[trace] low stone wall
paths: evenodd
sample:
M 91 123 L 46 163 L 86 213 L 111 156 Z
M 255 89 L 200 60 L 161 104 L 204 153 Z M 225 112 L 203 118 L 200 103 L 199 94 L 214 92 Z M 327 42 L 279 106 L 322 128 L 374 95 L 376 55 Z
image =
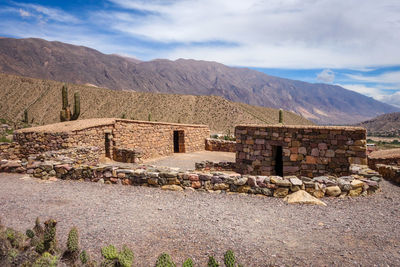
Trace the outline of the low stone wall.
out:
M 15 142 L 9 143 L 3 142 L 5 143 L 0 143 L 0 159 L 9 159 L 13 160 L 17 159 L 21 157 L 21 151 L 20 153 L 21 148 L 19 144 Z
M 400 166 L 387 165 L 381 164 L 377 164 L 373 167 L 375 167 L 377 171 L 381 174 L 383 178 L 387 180 L 397 184 L 400 185 Z
M 350 164 L 367 164 L 366 149 L 366 129 L 358 127 L 339 127 L 280 125 L 274 125 L 272 126 L 237 126 L 235 129 L 235 135 L 237 140 L 236 153 L 237 172 L 244 174 L 261 175 L 274 175 L 279 174 L 278 171 L 282 172 L 284 176 L 289 175 L 294 175 L 312 177 L 331 174 L 338 175 L 348 175 Z
M 195 163 L 195 170 L 200 171 L 235 171 L 236 167 L 236 163 L 234 162 L 227 162 L 223 161 L 219 162 L 206 161 L 202 161 L 202 162 Z
M 337 197 L 367 195 L 375 192 L 379 187 L 380 178 L 378 173 L 369 170 L 367 166 L 355 166 L 351 171 L 357 174 L 341 177 L 322 176 L 313 178 L 289 176 L 284 178 L 277 176 L 255 176 L 235 174 L 229 174 L 218 172 L 178 172 L 169 168 L 162 169 L 151 166 L 140 165 L 134 169 L 126 169 L 115 166 L 98 166 L 74 165 L 63 162 L 46 161 L 42 162 L 32 160 L 28 161 L 16 161 L 0 160 L 0 172 L 27 173 L 37 178 L 54 180 L 59 179 L 84 180 L 109 184 L 140 185 L 156 187 L 172 190 L 179 190 L 188 189 L 202 191 L 232 192 L 254 194 L 259 194 L 267 196 L 282 197 L 302 189 L 319 198 L 326 196 Z
M 137 149 L 128 149 L 118 148 L 114 148 L 113 153 L 113 160 L 120 162 L 131 163 L 137 163 L 141 161 L 142 154 L 143 154 L 141 150 Z
M 236 152 L 236 141 L 230 141 L 218 139 L 211 138 L 207 138 L 206 140 L 205 149 L 209 151 L 213 151 L 232 152 Z

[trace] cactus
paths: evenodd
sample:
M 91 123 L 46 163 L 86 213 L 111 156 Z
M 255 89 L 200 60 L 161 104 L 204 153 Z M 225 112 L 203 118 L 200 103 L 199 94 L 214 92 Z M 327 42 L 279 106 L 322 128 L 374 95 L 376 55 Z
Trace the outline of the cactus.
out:
M 156 267 L 176 267 L 175 263 L 173 262 L 171 257 L 170 255 L 166 253 L 162 253 L 158 258 L 156 263 Z
M 79 92 L 75 92 L 74 95 L 74 111 L 71 117 L 71 120 L 77 120 L 80 114 L 80 96 Z
M 60 121 L 64 121 L 77 120 L 80 114 L 80 96 L 78 92 L 74 92 L 74 109 L 73 114 L 71 114 L 70 105 L 69 107 L 68 100 L 68 89 L 66 85 L 63 85 L 62 90 L 62 109 L 60 112 Z
M 58 251 L 57 247 L 56 230 L 56 226 L 57 222 L 53 219 L 49 219 L 44 223 L 45 225 L 43 240 L 44 251 L 54 254 Z
M 40 222 L 40 218 L 38 216 L 35 221 L 35 225 L 33 229 L 34 232 L 36 236 L 41 236 L 44 232 L 44 230 Z
M 133 263 L 134 255 L 132 251 L 128 247 L 124 246 L 123 246 L 122 250 L 118 255 L 118 266 L 127 267 L 131 267 Z
M 151 113 L 149 113 L 148 116 L 148 121 L 151 121 Z
M 283 121 L 283 110 L 281 109 L 279 109 L 279 123 L 281 123 L 282 125 Z
M 24 117 L 22 121 L 24 123 L 28 123 L 28 111 L 26 108 L 24 111 Z
M 108 245 L 110 246 L 103 247 L 101 250 L 101 252 L 104 258 L 108 260 L 113 260 L 117 258 L 118 257 L 118 253 L 116 249 L 113 245 Z
M 67 244 L 67 248 L 70 253 L 75 254 L 79 253 L 80 248 L 79 247 L 79 236 L 78 231 L 76 227 L 72 227 L 68 235 Z
M 191 258 L 189 258 L 185 260 L 182 266 L 183 267 L 192 267 L 194 266 L 193 261 Z
M 56 267 L 58 261 L 57 256 L 52 256 L 50 253 L 46 252 L 42 254 L 42 256 L 38 258 L 32 266 L 35 267 Z
M 208 262 L 208 267 L 217 267 L 221 265 L 215 260 L 216 259 L 212 256 L 210 256 Z
M 27 230 L 26 231 L 27 238 L 28 237 L 32 239 L 35 235 L 34 231 L 31 230 L 31 229 L 29 229 Z
M 224 262 L 226 267 L 235 267 L 236 259 L 235 261 L 235 256 L 232 250 L 229 250 L 225 253 L 224 258 Z
M 79 257 L 82 264 L 86 264 L 89 260 L 89 256 L 85 250 L 84 250 L 81 252 Z

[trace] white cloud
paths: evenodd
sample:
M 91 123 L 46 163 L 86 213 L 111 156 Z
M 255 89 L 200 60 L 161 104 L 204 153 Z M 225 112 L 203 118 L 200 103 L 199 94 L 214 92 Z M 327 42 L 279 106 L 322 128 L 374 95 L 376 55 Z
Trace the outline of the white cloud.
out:
M 42 21 L 52 20 L 54 21 L 66 23 L 78 23 L 79 21 L 76 17 L 60 9 L 46 7 L 41 5 L 24 3 L 14 3 L 15 5 L 20 7 L 24 9 L 19 9 L 19 12 L 21 16 L 34 16 Z
M 19 9 L 20 16 L 23 17 L 29 17 L 33 15 L 29 12 L 22 9 Z
M 383 95 L 376 98 L 381 101 L 395 106 L 400 108 L 400 91 L 390 95 Z
M 380 83 L 391 84 L 396 84 L 400 87 L 400 71 L 391 71 L 378 75 L 374 76 L 356 75 L 351 74 L 347 74 L 348 77 L 355 80 L 366 82 Z
M 377 100 L 378 98 L 378 96 L 382 95 L 383 91 L 379 88 L 366 86 L 365 85 L 357 84 L 335 84 L 349 90 L 351 90 L 361 94 L 376 98 Z
M 334 81 L 335 77 L 335 76 L 334 72 L 328 69 L 324 69 L 324 70 L 317 74 L 317 80 L 319 81 L 331 83 Z
M 174 59 L 182 57 L 214 60 L 231 65 L 284 68 L 362 68 L 383 65 L 397 65 L 400 61 L 400 55 L 397 50 L 400 45 L 400 35 L 394 33 L 400 32 L 400 2 L 396 0 L 364 0 L 361 5 L 358 0 L 290 0 L 286 1 L 276 0 L 265 1 L 257 0 L 203 0 L 151 1 L 129 0 L 109 0 L 126 11 L 110 11 L 105 19 L 113 29 L 138 37 L 163 43 L 178 43 L 183 44 L 167 52 L 163 51 L 163 57 Z M 217 41 L 236 45 L 226 47 L 219 45 L 209 45 L 208 43 Z M 133 10 L 144 12 L 145 16 L 136 12 L 129 13 Z M 204 43 L 201 47 L 192 43 Z

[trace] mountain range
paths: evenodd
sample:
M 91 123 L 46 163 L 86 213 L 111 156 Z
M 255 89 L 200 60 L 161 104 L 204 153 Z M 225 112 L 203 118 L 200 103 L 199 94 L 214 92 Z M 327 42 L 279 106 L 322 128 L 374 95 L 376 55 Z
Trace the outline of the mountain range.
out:
M 370 120 L 365 121 L 356 125 L 356 126 L 360 126 L 366 128 L 368 132 L 369 135 L 386 136 L 400 136 L 400 112 L 396 112 L 394 113 L 384 114 Z
M 10 74 L 81 84 L 87 84 L 121 91 L 152 92 L 158 93 L 214 96 L 220 96 L 228 100 L 253 105 L 274 108 L 282 108 L 300 115 L 319 124 L 347 124 L 360 122 L 385 113 L 400 111 L 399 109 L 371 98 L 343 88 L 339 86 L 324 84 L 315 84 L 275 77 L 252 69 L 232 67 L 214 62 L 179 59 L 175 61 L 160 59 L 145 62 L 132 58 L 116 55 L 107 55 L 90 48 L 63 43 L 55 41 L 51 42 L 45 40 L 33 38 L 24 39 L 0 38 L 0 72 Z

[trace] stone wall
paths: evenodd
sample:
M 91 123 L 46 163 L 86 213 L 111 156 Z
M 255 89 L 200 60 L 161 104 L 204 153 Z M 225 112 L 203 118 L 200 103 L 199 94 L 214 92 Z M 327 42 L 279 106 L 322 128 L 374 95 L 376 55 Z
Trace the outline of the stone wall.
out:
M 385 179 L 392 182 L 397 184 L 400 185 L 400 164 L 399 166 L 387 165 L 381 164 L 377 164 L 374 166 L 379 173 Z
M 218 139 L 211 138 L 207 138 L 206 141 L 206 150 L 211 151 L 233 152 L 236 152 L 236 141 L 230 141 Z
M 0 143 L 0 159 L 11 159 L 11 160 L 20 158 L 21 155 L 20 150 L 21 148 L 19 144 L 15 142 L 9 143 L 4 142 Z
M 20 161 L 0 160 L 0 172 L 19 173 L 26 173 L 40 179 L 54 181 L 58 179 L 88 181 L 109 184 L 140 185 L 154 187 L 160 187 L 167 190 L 195 190 L 219 193 L 223 192 L 236 193 L 243 193 L 277 197 L 284 197 L 291 193 L 304 190 L 316 197 L 321 198 L 325 196 L 330 197 L 345 197 L 365 196 L 379 190 L 381 178 L 377 172 L 369 170 L 367 166 L 353 165 L 351 169 L 352 175 L 337 178 L 335 177 L 321 176 L 312 178 L 289 176 L 283 178 L 278 176 L 261 176 L 241 175 L 236 173 L 208 172 L 178 171 L 174 169 L 141 165 L 134 165 L 131 169 L 113 165 L 90 166 L 86 165 L 72 164 L 65 161 L 38 161 L 33 158 L 28 161 Z
M 113 153 L 113 149 L 126 150 L 141 149 L 143 159 L 170 155 L 174 153 L 174 131 L 178 131 L 179 135 L 179 152 L 191 152 L 205 149 L 205 140 L 209 135 L 209 127 L 202 125 L 191 125 L 151 122 L 136 121 L 117 119 L 104 119 L 104 121 L 97 119 L 96 121 L 90 120 L 86 120 L 56 124 L 20 130 L 14 133 L 14 139 L 20 146 L 20 152 L 25 159 L 30 155 L 36 155 L 48 151 L 54 151 L 78 147 L 98 147 L 96 151 L 98 158 L 105 156 L 120 155 L 120 153 Z M 108 143 L 109 150 L 106 154 L 106 143 Z M 116 161 L 125 157 L 117 157 Z
M 235 135 L 237 139 L 236 154 L 237 172 L 244 174 L 261 175 L 276 175 L 280 170 L 285 175 L 298 175 L 312 177 L 328 174 L 339 175 L 349 175 L 349 164 L 367 164 L 366 149 L 366 129 L 358 127 L 338 127 L 308 126 L 286 126 L 278 125 L 276 126 L 237 126 L 235 129 Z M 279 163 L 280 149 L 282 154 L 281 157 L 282 164 Z
M 174 131 L 179 131 L 179 139 L 180 147 L 179 152 L 191 152 L 203 150 L 205 149 L 205 140 L 209 135 L 209 129 L 207 126 L 199 125 L 190 125 L 150 122 L 118 120 L 117 119 L 113 133 L 113 139 L 116 147 L 131 149 L 140 148 L 143 153 L 143 159 L 151 158 L 170 155 L 174 153 Z

